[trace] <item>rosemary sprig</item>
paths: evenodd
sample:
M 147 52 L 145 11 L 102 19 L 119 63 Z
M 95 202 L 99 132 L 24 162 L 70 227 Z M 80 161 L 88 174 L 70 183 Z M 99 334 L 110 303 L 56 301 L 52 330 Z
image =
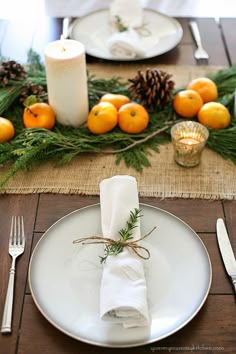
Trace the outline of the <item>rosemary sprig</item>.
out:
M 121 17 L 117 15 L 118 16 L 115 16 L 116 21 L 115 24 L 119 32 L 124 32 L 128 30 L 128 27 L 123 24 Z
M 138 219 L 142 216 L 141 213 L 141 209 L 139 209 L 135 208 L 134 211 L 130 211 L 130 215 L 125 227 L 120 230 L 119 233 L 120 237 L 118 241 L 123 242 L 121 243 L 126 242 L 132 239 L 133 237 L 133 230 L 137 227 Z M 105 245 L 104 252 L 104 257 L 100 256 L 100 263 L 105 263 L 107 258 L 112 255 L 116 255 L 122 252 L 124 248 L 124 244 L 115 243 L 117 244 L 109 244 Z

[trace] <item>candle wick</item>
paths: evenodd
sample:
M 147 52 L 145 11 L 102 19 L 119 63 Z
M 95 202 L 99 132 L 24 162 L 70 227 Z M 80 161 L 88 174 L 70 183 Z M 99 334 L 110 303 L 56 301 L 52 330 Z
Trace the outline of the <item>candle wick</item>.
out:
M 65 39 L 62 33 L 60 37 L 61 43 L 61 45 L 62 51 L 66 51 L 65 44 Z

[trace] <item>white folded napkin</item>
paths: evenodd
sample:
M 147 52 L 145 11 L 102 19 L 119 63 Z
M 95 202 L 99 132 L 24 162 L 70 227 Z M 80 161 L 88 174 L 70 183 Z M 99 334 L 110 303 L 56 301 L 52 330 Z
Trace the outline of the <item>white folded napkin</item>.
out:
M 100 291 L 100 315 L 102 319 L 122 324 L 125 328 L 141 326 L 146 326 L 149 322 L 149 317 L 147 299 L 147 291 L 143 265 L 143 260 L 126 246 L 123 251 L 117 255 L 113 256 L 108 256 L 104 265 Z M 120 237 L 119 233 L 120 229 L 125 227 L 126 223 L 130 216 L 130 211 L 134 211 L 135 208 L 139 208 L 137 185 L 136 179 L 130 176 L 120 175 L 103 180 L 100 184 L 101 220 L 103 236 L 118 240 Z M 134 240 L 140 237 L 140 223 L 138 223 L 133 233 Z
M 141 57 L 145 56 L 145 52 L 143 48 L 142 41 L 139 36 L 135 29 L 142 26 L 143 22 L 143 9 L 141 4 L 139 0 L 129 0 L 127 3 L 127 0 L 114 0 L 111 4 L 109 8 L 109 13 L 111 28 L 114 31 L 108 39 L 107 42 L 108 48 L 113 57 L 120 59 L 133 59 L 137 57 Z M 127 30 L 119 32 L 119 28 L 117 24 L 118 18 L 121 23 Z
M 117 17 L 119 17 L 122 22 L 122 24 L 128 27 L 134 28 L 142 26 L 143 22 L 143 11 L 142 6 L 139 0 L 114 0 L 111 4 L 109 10 L 111 24 L 117 21 Z
M 130 27 L 127 31 L 121 32 L 116 32 L 111 35 L 108 39 L 107 42 L 108 48 L 113 57 L 114 57 L 118 59 L 133 59 L 137 57 L 144 57 L 145 55 L 145 51 L 142 46 L 142 43 L 136 31 L 131 28 Z

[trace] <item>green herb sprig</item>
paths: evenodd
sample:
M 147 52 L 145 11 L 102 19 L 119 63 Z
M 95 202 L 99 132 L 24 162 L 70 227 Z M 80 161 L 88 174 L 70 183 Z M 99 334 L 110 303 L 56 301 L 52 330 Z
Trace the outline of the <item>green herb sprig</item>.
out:
M 116 21 L 115 23 L 117 28 L 119 32 L 124 32 L 128 30 L 128 27 L 124 25 L 120 16 L 115 16 Z
M 134 211 L 130 211 L 130 215 L 125 227 L 120 230 L 119 233 L 120 237 L 117 244 L 109 244 L 105 245 L 104 252 L 104 257 L 100 256 L 100 264 L 105 263 L 107 258 L 112 255 L 117 255 L 123 251 L 124 247 L 123 243 L 128 241 L 129 241 L 134 238 L 133 237 L 133 231 L 137 226 L 138 221 L 141 216 L 141 209 L 139 209 L 135 208 Z M 122 242 L 122 244 L 119 244 L 119 241 Z

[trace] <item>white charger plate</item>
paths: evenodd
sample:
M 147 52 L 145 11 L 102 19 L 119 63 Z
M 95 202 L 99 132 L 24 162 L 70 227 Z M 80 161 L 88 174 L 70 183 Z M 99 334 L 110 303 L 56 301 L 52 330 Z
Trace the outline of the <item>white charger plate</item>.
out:
M 99 255 L 103 255 L 103 245 L 87 245 L 73 244 L 73 240 L 92 235 L 101 235 L 100 205 L 96 204 L 75 211 L 65 216 L 50 227 L 42 237 L 34 249 L 29 266 L 29 283 L 34 302 L 44 317 L 59 330 L 71 337 L 84 342 L 103 347 L 133 347 L 155 342 L 168 336 L 179 330 L 193 319 L 203 305 L 208 295 L 212 277 L 212 270 L 209 255 L 203 243 L 196 233 L 183 221 L 171 214 L 161 209 L 143 204 L 139 204 L 142 210 L 141 233 L 144 234 L 151 230 L 153 226 L 157 227 L 151 235 L 143 241 L 143 245 L 149 249 L 151 254 L 151 258 L 144 263 L 148 294 L 148 302 L 151 319 L 150 327 L 145 327 L 124 329 L 121 325 L 112 324 L 99 318 L 99 293 L 102 270 Z
M 174 48 L 180 41 L 183 34 L 183 30 L 180 24 L 176 19 L 167 16 L 155 11 L 147 9 L 143 9 L 144 17 L 144 27 L 149 33 L 149 35 L 140 35 L 141 41 L 146 54 L 142 57 L 133 59 L 121 58 L 118 59 L 111 55 L 107 46 L 107 41 L 111 34 L 111 26 L 109 22 L 109 10 L 102 10 L 91 13 L 81 18 L 79 18 L 72 23 L 70 30 L 70 38 L 77 40 L 84 44 L 86 52 L 88 54 L 101 59 L 125 61 L 138 60 L 150 58 L 163 54 Z M 145 34 L 144 30 L 140 32 Z

